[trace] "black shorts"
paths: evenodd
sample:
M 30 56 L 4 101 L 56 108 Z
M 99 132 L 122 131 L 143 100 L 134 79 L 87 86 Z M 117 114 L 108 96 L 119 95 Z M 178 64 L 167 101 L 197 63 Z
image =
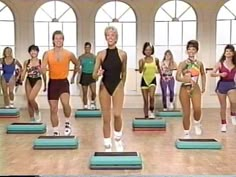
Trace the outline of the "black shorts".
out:
M 61 95 L 61 94 L 66 93 L 70 93 L 69 83 L 67 79 L 50 79 L 48 85 L 48 100 L 59 100 L 59 99 Z
M 82 73 L 80 79 L 80 84 L 83 86 L 88 86 L 93 83 L 97 81 L 93 79 L 92 74 L 93 73 L 90 74 L 86 73 Z
M 32 89 L 34 87 L 38 80 L 42 80 L 42 78 L 40 77 L 35 78 L 27 77 L 27 81 L 28 80 L 31 87 Z

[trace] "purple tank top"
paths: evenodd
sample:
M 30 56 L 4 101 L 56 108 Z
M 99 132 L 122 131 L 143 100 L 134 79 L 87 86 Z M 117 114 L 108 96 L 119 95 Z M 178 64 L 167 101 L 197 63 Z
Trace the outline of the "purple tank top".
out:
M 221 66 L 219 70 L 220 73 L 226 72 L 227 74 L 227 76 L 225 77 L 221 77 L 221 80 L 224 81 L 234 81 L 234 77 L 236 77 L 235 74 L 236 76 L 236 68 L 235 66 L 232 70 L 231 68 L 231 72 L 228 68 L 227 69 L 223 63 L 221 63 Z

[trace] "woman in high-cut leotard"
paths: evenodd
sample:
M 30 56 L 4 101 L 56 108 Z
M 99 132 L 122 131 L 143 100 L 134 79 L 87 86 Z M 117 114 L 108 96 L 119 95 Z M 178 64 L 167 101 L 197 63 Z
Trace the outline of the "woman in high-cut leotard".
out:
M 114 139 L 116 151 L 123 152 L 123 146 L 121 138 L 122 136 L 122 111 L 124 96 L 124 86 L 126 78 L 126 73 L 127 53 L 117 48 L 116 45 L 118 37 L 117 28 L 109 26 L 105 30 L 105 37 L 108 45 L 107 49 L 99 52 L 96 58 L 96 62 L 95 67 L 93 73 L 93 78 L 97 80 L 99 76 L 102 76 L 102 79 L 99 91 L 99 96 L 101 107 L 102 114 L 103 118 L 103 127 L 104 141 L 105 151 L 108 152 L 112 151 L 111 128 L 111 102 L 113 106 L 114 124 Z
M 224 50 L 224 52 L 220 60 L 216 65 L 212 73 L 211 74 L 212 77 L 220 77 L 220 79 L 218 82 L 216 89 L 216 93 L 217 93 L 220 104 L 221 110 L 220 109 L 221 121 L 221 129 L 222 133 L 227 131 L 226 112 L 227 104 L 226 98 L 228 97 L 229 98 L 231 113 L 231 120 L 233 125 L 236 125 L 236 54 L 235 49 L 233 45 L 227 45 Z
M 18 76 L 19 78 L 22 68 L 22 66 L 19 61 L 13 58 L 12 50 L 10 47 L 6 47 L 3 51 L 3 57 L 0 62 L 0 63 L 2 66 L 2 73 L 3 73 L 0 80 L 1 80 L 2 89 L 3 93 L 4 99 L 5 108 L 13 108 L 14 106 L 14 88 L 16 83 L 16 79 L 17 80 L 19 79 L 15 77 L 16 65 L 19 69 L 19 73 Z
M 25 61 L 21 77 L 21 81 L 23 81 L 26 75 L 25 88 L 26 95 L 28 102 L 28 110 L 31 121 L 41 122 L 41 115 L 39 109 L 38 104 L 35 100 L 41 88 L 42 84 L 42 77 L 43 75 L 44 87 L 44 91 L 46 91 L 46 75 L 41 73 L 41 61 L 42 60 L 38 59 L 39 47 L 34 45 L 30 45 L 28 49 L 28 52 L 32 58 Z

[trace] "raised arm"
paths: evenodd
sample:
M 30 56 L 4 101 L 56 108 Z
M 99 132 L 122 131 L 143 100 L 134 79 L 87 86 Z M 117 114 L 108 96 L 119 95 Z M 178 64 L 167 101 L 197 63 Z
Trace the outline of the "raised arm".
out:
M 186 62 L 181 62 L 178 67 L 177 69 L 176 76 L 176 80 L 180 82 L 187 83 L 191 83 L 191 78 L 188 77 L 184 77 L 182 74 L 183 70 L 184 69 L 186 64 L 184 63 Z
M 127 56 L 126 52 L 123 51 L 122 54 L 123 61 L 122 62 L 122 78 L 123 84 L 125 84 L 127 72 Z
M 214 66 L 213 70 L 210 75 L 212 77 L 217 77 L 221 76 L 221 73 L 218 73 L 218 72 L 220 68 L 220 63 L 219 62 Z

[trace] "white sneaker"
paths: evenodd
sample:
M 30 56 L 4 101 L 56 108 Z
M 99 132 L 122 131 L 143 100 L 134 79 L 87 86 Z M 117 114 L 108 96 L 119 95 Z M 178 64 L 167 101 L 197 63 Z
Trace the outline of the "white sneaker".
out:
M 104 145 L 105 149 L 105 152 L 112 152 L 112 145 L 110 144 L 108 145 Z
M 222 124 L 221 127 L 221 132 L 226 132 L 227 130 L 227 124 Z
M 170 102 L 169 106 L 169 110 L 174 110 L 174 103 L 172 102 Z
M 59 131 L 54 131 L 53 134 L 53 136 L 60 136 L 60 135 Z
M 4 107 L 7 109 L 9 109 L 11 107 L 8 105 Z
M 236 125 L 236 116 L 231 116 L 232 125 Z
M 191 137 L 189 133 L 185 133 L 183 137 L 183 139 L 191 139 Z
M 151 119 L 155 119 L 155 115 L 154 112 L 149 111 L 149 118 Z
M 71 125 L 67 122 L 66 121 L 65 126 L 64 135 L 66 136 L 70 136 L 72 132 L 72 130 Z
M 163 108 L 163 111 L 167 111 L 167 108 Z
M 91 103 L 90 107 L 93 111 L 94 109 L 95 111 L 96 107 L 95 103 Z
M 115 146 L 117 152 L 123 152 L 124 150 L 123 143 L 121 139 L 119 140 L 114 140 Z
M 201 124 L 199 123 L 194 126 L 195 130 L 195 134 L 197 135 L 201 135 L 202 133 Z
M 12 108 L 14 108 L 14 103 L 11 103 L 9 107 Z
M 84 108 L 85 110 L 89 108 L 88 107 L 87 105 L 84 105 Z
M 42 122 L 41 121 L 41 113 L 39 111 L 38 113 L 34 113 L 35 122 L 38 123 Z

